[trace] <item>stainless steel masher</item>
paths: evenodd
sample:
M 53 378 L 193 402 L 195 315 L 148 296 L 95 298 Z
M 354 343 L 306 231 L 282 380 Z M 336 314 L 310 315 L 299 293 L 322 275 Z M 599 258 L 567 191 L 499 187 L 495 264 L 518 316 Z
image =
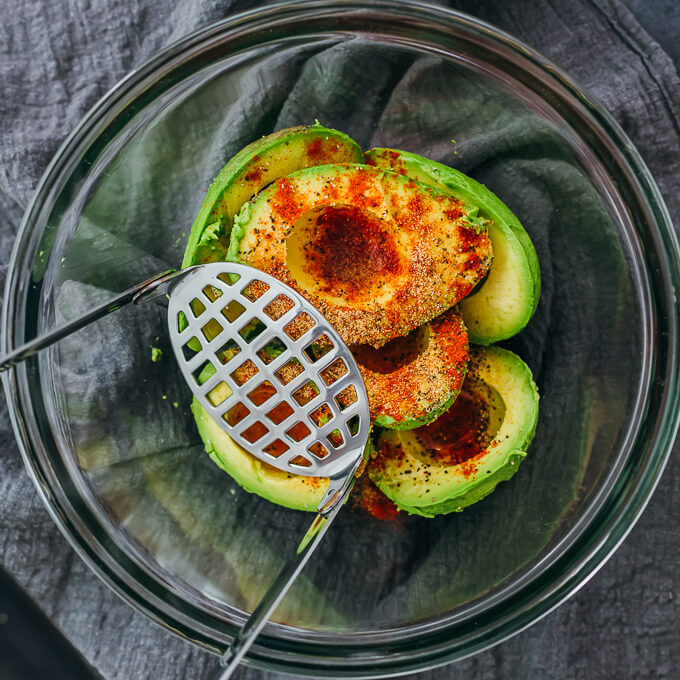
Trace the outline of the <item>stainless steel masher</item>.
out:
M 310 557 L 351 490 L 368 438 L 370 426 L 367 396 L 358 368 L 347 346 L 315 307 L 296 291 L 271 276 L 246 265 L 219 262 L 165 272 L 124 292 L 82 317 L 29 342 L 0 360 L 0 371 L 4 371 L 46 347 L 127 304 L 142 302 L 164 294 L 169 294 L 168 323 L 172 346 L 183 376 L 200 404 L 235 442 L 262 461 L 289 473 L 330 478 L 314 519 L 295 551 L 222 657 L 215 680 L 228 679 Z

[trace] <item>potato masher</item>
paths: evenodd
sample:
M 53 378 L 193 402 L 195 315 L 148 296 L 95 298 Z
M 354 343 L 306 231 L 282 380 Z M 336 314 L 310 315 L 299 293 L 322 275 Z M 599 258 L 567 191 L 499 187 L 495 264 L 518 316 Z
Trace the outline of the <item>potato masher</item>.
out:
M 199 403 L 234 441 L 257 458 L 277 468 L 293 474 L 330 478 L 313 522 L 294 552 L 222 657 L 215 680 L 228 679 L 310 557 L 351 490 L 368 439 L 370 424 L 367 395 L 357 366 L 347 346 L 315 307 L 295 290 L 271 276 L 246 265 L 222 262 L 195 266 L 178 271 L 167 271 L 126 291 L 78 319 L 37 338 L 11 352 L 0 361 L 0 373 L 77 330 L 127 304 L 143 302 L 163 294 L 169 294 L 168 321 L 171 342 L 180 370 Z

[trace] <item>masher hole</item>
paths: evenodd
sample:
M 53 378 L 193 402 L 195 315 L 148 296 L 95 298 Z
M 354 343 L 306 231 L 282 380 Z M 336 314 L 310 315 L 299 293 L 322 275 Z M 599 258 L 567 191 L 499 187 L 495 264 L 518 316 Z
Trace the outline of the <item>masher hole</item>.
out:
M 222 364 L 226 364 L 238 354 L 241 352 L 241 348 L 235 340 L 230 339 L 221 347 L 215 352 L 218 359 Z
M 290 449 L 288 445 L 280 439 L 277 438 L 265 447 L 264 446 L 262 450 L 273 457 L 277 458 Z
M 228 399 L 233 393 L 230 387 L 223 381 L 222 381 L 208 392 L 207 397 L 211 404 L 216 407 L 218 406 Z
M 351 384 L 346 387 L 337 394 L 334 398 L 338 406 L 342 412 L 358 401 L 358 394 L 355 386 Z
M 295 410 L 285 401 L 278 404 L 265 415 L 276 425 L 279 425 L 293 414 Z
M 320 371 L 319 374 L 323 381 L 327 386 L 331 386 L 349 372 L 349 370 L 346 364 L 342 358 L 338 358 L 331 363 L 331 364 Z
M 258 337 L 266 328 L 265 324 L 256 317 L 254 317 L 243 326 L 238 332 L 241 337 L 248 343 L 250 343 Z
M 292 309 L 295 305 L 291 299 L 281 293 L 271 302 L 264 307 L 264 311 L 271 319 L 275 321 L 282 317 Z
M 312 317 L 306 312 L 302 312 L 297 316 L 288 324 L 284 327 L 284 331 L 292 340 L 296 341 L 303 337 L 307 333 L 317 324 Z
M 260 439 L 269 432 L 268 428 L 264 424 L 259 421 L 258 420 L 241 433 L 241 437 L 247 441 L 252 444 Z
M 217 275 L 217 278 L 228 286 L 232 286 L 240 280 L 241 276 L 239 274 L 224 272 Z
M 313 454 L 317 458 L 322 459 L 329 455 L 329 453 L 325 446 L 321 442 L 316 442 L 308 447 L 308 451 Z
M 335 429 L 327 435 L 327 439 L 332 446 L 337 449 L 341 447 L 344 443 L 344 439 L 339 429 Z
M 302 407 L 317 397 L 320 393 L 320 391 L 316 384 L 312 381 L 308 381 L 294 392 L 292 395 L 296 402 Z
M 251 302 L 255 302 L 270 289 L 269 285 L 259 280 L 253 280 L 242 289 L 241 294 Z
M 247 395 L 252 403 L 259 407 L 267 401 L 277 393 L 277 391 L 273 384 L 270 381 L 266 380 L 256 387 Z
M 197 385 L 201 386 L 207 382 L 216 372 L 214 365 L 209 361 L 205 361 L 195 370 L 193 371 L 192 375 Z
M 228 322 L 233 323 L 237 319 L 245 312 L 245 308 L 242 304 L 235 300 L 231 300 L 221 311 L 222 315 L 226 318 Z
M 225 413 L 222 417 L 229 426 L 234 427 L 250 414 L 250 410 L 242 402 L 238 402 Z
M 302 350 L 311 363 L 315 363 L 333 349 L 334 345 L 331 339 L 324 333 Z
M 296 443 L 301 441 L 310 435 L 311 431 L 307 425 L 300 421 L 299 421 L 291 427 L 285 433 L 290 439 Z
M 218 336 L 223 330 L 223 328 L 217 320 L 213 318 L 208 321 L 201 329 L 202 332 L 207 342 L 210 342 Z
M 286 351 L 286 345 L 280 338 L 274 337 L 269 341 L 260 349 L 255 353 L 265 365 L 268 365 Z
M 297 377 L 304 372 L 304 368 L 297 358 L 293 357 L 275 371 L 275 375 L 282 385 L 286 385 L 291 382 Z
M 256 375 L 260 371 L 251 359 L 247 359 L 244 363 L 239 366 L 230 374 L 235 383 L 239 386 L 241 386 Z
M 310 418 L 319 429 L 332 420 L 333 416 L 333 413 L 330 407 L 327 403 L 323 403 L 323 404 L 310 413 L 309 416 Z

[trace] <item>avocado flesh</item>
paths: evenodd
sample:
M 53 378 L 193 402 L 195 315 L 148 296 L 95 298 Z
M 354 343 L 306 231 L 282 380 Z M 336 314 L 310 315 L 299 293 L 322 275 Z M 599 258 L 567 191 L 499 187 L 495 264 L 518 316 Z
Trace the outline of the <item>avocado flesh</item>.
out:
M 264 187 L 275 180 L 299 169 L 321 164 L 341 162 L 363 162 L 363 155 L 360 147 L 344 133 L 317 124 L 284 129 L 264 137 L 247 146 L 230 159 L 209 187 L 204 201 L 191 229 L 182 264 L 183 268 L 191 265 L 225 260 L 228 247 L 233 218 L 243 205 Z
M 540 271 L 535 250 L 529 236 L 517 218 L 503 202 L 482 184 L 452 168 L 409 152 L 383 148 L 374 148 L 365 153 L 366 162 L 377 167 L 389 169 L 445 191 L 462 200 L 470 201 L 478 206 L 480 216 L 489 220 L 487 227 L 493 248 L 494 260 L 487 278 L 477 290 L 462 301 L 460 305 L 472 343 L 487 345 L 513 336 L 526 326 L 536 309 L 540 293 Z
M 366 344 L 379 347 L 445 312 L 465 296 L 486 274 L 491 262 L 491 243 L 474 205 L 401 175 L 362 164 L 336 164 L 303 169 L 274 182 L 243 207 L 234 222 L 228 257 L 261 269 L 300 291 L 321 311 L 347 344 Z
M 459 312 L 454 307 L 442 315 L 418 328 L 406 337 L 398 338 L 379 349 L 364 346 L 351 348 L 366 388 L 372 421 L 379 427 L 394 429 L 408 429 L 420 427 L 434 420 L 452 405 L 459 393 L 466 373 L 469 351 L 466 329 Z
M 418 430 L 384 430 L 379 434 L 376 445 L 377 457 L 368 465 L 368 474 L 379 489 L 401 509 L 409 513 L 429 517 L 461 510 L 491 493 L 499 482 L 509 479 L 517 470 L 534 435 L 538 417 L 538 393 L 529 368 L 522 360 L 510 351 L 497 347 L 473 347 L 470 352 L 471 356 L 466 379 L 463 388 L 484 404 L 487 415 L 485 448 L 474 456 L 457 464 L 448 464 L 424 448 Z

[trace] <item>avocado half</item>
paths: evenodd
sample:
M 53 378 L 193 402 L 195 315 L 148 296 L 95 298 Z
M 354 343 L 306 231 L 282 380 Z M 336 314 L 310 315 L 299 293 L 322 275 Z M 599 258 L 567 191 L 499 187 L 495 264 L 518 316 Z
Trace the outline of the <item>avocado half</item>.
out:
M 316 306 L 348 345 L 368 344 L 377 348 L 438 316 L 463 299 L 486 274 L 491 264 L 491 245 L 485 228 L 476 219 L 477 207 L 424 184 L 385 170 L 362 164 L 337 164 L 306 168 L 279 179 L 246 204 L 235 219 L 227 258 L 257 267 L 298 290 Z
M 494 194 L 483 185 L 457 170 L 410 152 L 385 148 L 373 148 L 364 154 L 367 163 L 381 168 L 388 169 L 445 191 L 458 198 L 478 205 L 480 217 L 488 220 L 487 227 L 493 250 L 493 264 L 483 284 L 472 294 L 461 301 L 460 305 L 471 342 L 486 345 L 512 337 L 525 327 L 535 311 L 540 295 L 540 270 L 535 250 L 528 234 L 512 211 Z
M 317 124 L 284 129 L 259 139 L 245 147 L 229 160 L 209 187 L 204 201 L 192 227 L 185 251 L 182 267 L 209 262 L 226 260 L 233 219 L 243 205 L 266 186 L 277 179 L 300 169 L 331 162 L 363 162 L 363 154 L 359 145 L 344 133 Z M 243 487 L 281 505 L 295 509 L 315 511 L 328 483 L 328 479 L 288 475 L 259 461 L 233 442 L 195 401 L 192 408 L 200 435 L 211 458 L 219 467 L 227 472 Z
M 209 187 L 203 203 L 191 229 L 182 264 L 183 268 L 191 265 L 225 260 L 228 247 L 233 219 L 243 205 L 263 188 L 277 179 L 300 169 L 321 164 L 345 162 L 363 162 L 363 154 L 359 145 L 344 133 L 315 124 L 284 129 L 261 138 L 245 147 L 229 160 Z
M 406 431 L 382 430 L 376 439 L 376 457 L 368 464 L 368 474 L 377 487 L 401 509 L 409 513 L 427 517 L 459 511 L 483 498 L 494 490 L 497 484 L 512 477 L 525 457 L 537 425 L 539 395 L 530 370 L 520 358 L 510 351 L 497 347 L 475 347 L 471 349 L 470 363 L 461 394 L 448 412 L 426 427 Z M 459 437 L 455 437 L 456 423 L 460 426 Z
M 408 335 L 396 338 L 377 350 L 367 345 L 350 347 L 358 366 L 367 392 L 372 422 L 379 427 L 395 429 L 409 429 L 419 427 L 432 421 L 449 408 L 458 395 L 466 373 L 469 354 L 467 331 L 461 315 L 455 307 L 416 329 Z

